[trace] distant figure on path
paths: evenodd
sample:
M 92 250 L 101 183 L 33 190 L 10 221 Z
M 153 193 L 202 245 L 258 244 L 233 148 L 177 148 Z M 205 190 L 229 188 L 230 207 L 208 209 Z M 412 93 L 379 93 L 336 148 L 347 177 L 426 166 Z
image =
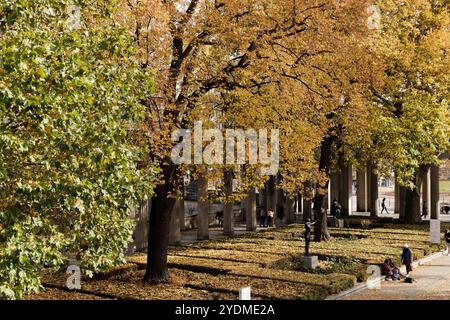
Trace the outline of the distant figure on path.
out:
M 450 210 L 450 206 L 446 205 L 444 206 L 443 206 L 441 210 L 443 214 L 449 214 Z
M 447 256 L 449 255 L 450 251 L 450 230 L 447 229 L 445 232 L 444 236 L 446 244 L 447 244 Z
M 265 208 L 261 208 L 260 213 L 260 227 L 266 227 L 267 225 L 267 214 L 265 210 L 263 209 Z
M 223 211 L 217 211 L 216 214 L 215 218 L 217 221 L 217 226 L 220 227 L 218 228 L 223 227 Z
M 341 214 L 341 206 L 338 202 L 337 199 L 334 199 L 332 204 L 331 207 L 331 215 L 337 219 L 339 219 Z
M 401 257 L 402 261 L 402 265 L 403 263 L 406 267 L 407 274 L 409 274 L 412 270 L 412 252 L 409 247 L 407 243 L 405 243 Z
M 284 216 L 284 206 L 282 205 L 278 205 L 277 208 L 277 218 L 281 221 L 283 220 Z
M 270 208 L 268 212 L 267 222 L 267 226 L 269 227 L 273 227 L 273 225 L 274 213 L 272 209 Z
M 382 201 L 381 206 L 382 208 L 381 213 L 382 215 L 385 210 L 386 214 L 389 214 L 385 203 L 386 199 L 387 198 L 383 198 Z
M 425 202 L 423 202 L 422 209 L 422 213 L 421 218 L 422 216 L 424 220 L 425 218 L 426 220 L 428 213 L 427 203 Z

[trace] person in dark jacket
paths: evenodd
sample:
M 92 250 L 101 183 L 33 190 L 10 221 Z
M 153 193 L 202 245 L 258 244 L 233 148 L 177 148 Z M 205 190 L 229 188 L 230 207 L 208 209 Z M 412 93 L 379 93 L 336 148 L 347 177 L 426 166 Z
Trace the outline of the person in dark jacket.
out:
M 217 225 L 219 228 L 223 228 L 223 211 L 217 211 L 215 217 L 215 218 L 217 221 Z
M 412 252 L 409 247 L 407 243 L 405 243 L 401 257 L 402 261 L 402 265 L 403 263 L 406 267 L 407 274 L 409 274 L 412 270 Z
M 338 202 L 337 199 L 334 199 L 331 206 L 331 215 L 336 218 L 339 219 L 341 214 L 341 206 Z
M 260 213 L 260 227 L 267 227 L 267 212 L 263 209 L 265 208 L 261 208 Z
M 280 220 L 278 221 L 282 221 L 284 217 L 284 206 L 282 205 L 278 205 L 277 208 L 277 218 Z
M 447 229 L 445 232 L 444 237 L 447 247 L 447 255 L 449 255 L 450 251 L 450 230 Z
M 381 204 L 382 209 L 381 212 L 382 215 L 385 210 L 386 214 L 390 214 L 389 213 L 386 206 L 386 198 L 383 198 Z

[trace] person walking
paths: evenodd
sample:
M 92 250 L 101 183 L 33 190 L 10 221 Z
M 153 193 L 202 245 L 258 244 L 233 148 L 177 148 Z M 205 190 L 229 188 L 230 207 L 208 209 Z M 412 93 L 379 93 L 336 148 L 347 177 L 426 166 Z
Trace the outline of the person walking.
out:
M 223 228 L 223 211 L 217 211 L 215 217 L 215 218 L 217 222 L 217 227 L 222 228 Z
M 277 213 L 276 218 L 279 220 L 277 220 L 281 226 L 282 222 L 282 221 L 284 217 L 284 206 L 282 205 L 278 205 L 277 208 Z
M 407 276 L 412 270 L 412 252 L 407 243 L 405 243 L 401 257 L 402 263 L 403 264 L 406 266 Z
M 261 208 L 260 213 L 260 227 L 267 227 L 267 214 L 265 210 L 263 209 L 265 208 Z
M 450 251 L 450 230 L 447 229 L 445 232 L 444 237 L 447 247 L 447 256 L 449 255 Z
M 387 209 L 385 201 L 386 201 L 386 198 L 383 198 L 382 201 L 381 206 L 382 208 L 381 213 L 382 215 L 385 210 L 386 214 L 390 214 L 389 213 Z
M 267 226 L 269 227 L 273 227 L 273 225 L 274 213 L 272 209 L 269 209 L 267 219 Z
M 331 206 L 331 215 L 337 219 L 339 219 L 341 214 L 341 206 L 337 200 L 338 199 L 334 199 Z

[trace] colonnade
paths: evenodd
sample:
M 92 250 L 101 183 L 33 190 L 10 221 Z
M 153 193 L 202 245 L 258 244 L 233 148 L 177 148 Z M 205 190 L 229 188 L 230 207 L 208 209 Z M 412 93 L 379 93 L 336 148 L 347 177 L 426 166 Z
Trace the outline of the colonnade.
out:
M 362 170 L 356 170 L 354 179 L 354 171 L 351 164 L 346 164 L 336 171 L 330 173 L 328 193 L 325 198 L 324 207 L 329 212 L 332 201 L 335 199 L 341 204 L 343 216 L 354 215 L 363 212 L 369 213 L 373 217 L 380 216 L 381 204 L 378 183 L 379 179 L 370 166 Z M 268 180 L 264 189 L 258 191 L 254 190 L 249 191 L 247 198 L 243 200 L 241 206 L 245 213 L 245 226 L 247 231 L 255 231 L 257 227 L 257 195 L 259 200 L 260 207 L 267 213 L 269 209 L 275 212 L 283 209 L 283 223 L 295 223 L 295 214 L 301 212 L 304 218 L 313 217 L 311 197 L 303 197 L 299 195 L 294 198 L 289 198 L 280 190 L 276 188 L 276 180 L 280 177 L 274 176 Z M 422 200 L 422 209 L 433 219 L 439 219 L 440 210 L 439 197 L 439 166 L 432 166 L 425 176 L 421 190 Z M 207 182 L 200 180 L 198 184 L 198 193 L 199 199 L 197 209 L 197 239 L 208 239 L 210 222 L 209 205 L 206 200 Z M 181 241 L 181 230 L 184 226 L 184 201 L 178 200 L 175 205 L 172 217 L 170 236 L 170 243 L 175 244 Z M 228 235 L 234 235 L 235 227 L 233 204 L 223 204 L 223 234 Z M 404 188 L 399 186 L 395 182 L 394 195 L 394 212 L 402 217 L 404 213 Z M 225 184 L 226 192 L 232 194 L 232 178 L 229 176 Z M 356 183 L 356 207 L 352 202 L 354 180 Z M 273 220 L 278 223 L 278 218 Z

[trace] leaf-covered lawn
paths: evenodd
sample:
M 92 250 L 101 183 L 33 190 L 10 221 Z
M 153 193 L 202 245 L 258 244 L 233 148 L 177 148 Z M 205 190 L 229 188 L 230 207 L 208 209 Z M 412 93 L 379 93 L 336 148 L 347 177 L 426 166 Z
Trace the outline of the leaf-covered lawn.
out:
M 168 259 L 171 282 L 152 286 L 144 285 L 142 280 L 146 262 L 146 253 L 138 253 L 128 257 L 128 264 L 97 275 L 92 279 L 84 277 L 82 281 L 82 289 L 78 292 L 70 292 L 65 288 L 66 274 L 43 274 L 42 281 L 46 289 L 44 293 L 28 295 L 26 299 L 237 299 L 239 287 L 252 286 L 252 297 L 256 299 L 322 299 L 329 295 L 350 288 L 358 281 L 363 281 L 367 277 L 366 269 L 369 264 L 381 265 L 385 258 L 390 257 L 398 263 L 404 242 L 408 242 L 412 250 L 415 259 L 439 250 L 439 246 L 428 244 L 429 233 L 427 225 L 410 226 L 395 224 L 387 224 L 382 227 L 370 229 L 329 228 L 333 239 L 329 242 L 311 243 L 311 253 L 319 256 L 319 267 L 314 271 L 308 271 L 299 262 L 298 258 L 304 251 L 304 225 L 293 225 L 283 228 L 266 230 L 225 239 L 210 240 L 171 248 Z M 450 226 L 443 224 L 442 230 Z

